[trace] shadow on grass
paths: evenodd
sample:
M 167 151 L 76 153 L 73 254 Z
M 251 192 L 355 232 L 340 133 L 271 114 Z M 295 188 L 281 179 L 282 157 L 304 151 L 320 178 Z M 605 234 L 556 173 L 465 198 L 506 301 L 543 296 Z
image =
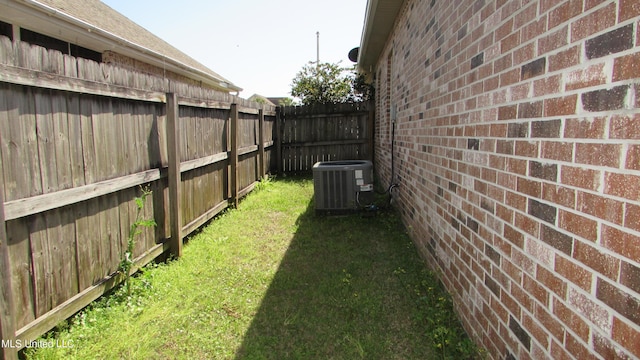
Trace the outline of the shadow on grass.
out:
M 391 359 L 432 358 L 430 343 L 424 339 L 424 321 L 417 310 L 417 293 L 425 267 L 396 217 L 389 213 L 382 212 L 376 216 L 367 218 L 358 214 L 336 217 L 315 216 L 312 200 L 306 210 L 297 220 L 297 229 L 292 241 L 236 355 L 236 359 Z

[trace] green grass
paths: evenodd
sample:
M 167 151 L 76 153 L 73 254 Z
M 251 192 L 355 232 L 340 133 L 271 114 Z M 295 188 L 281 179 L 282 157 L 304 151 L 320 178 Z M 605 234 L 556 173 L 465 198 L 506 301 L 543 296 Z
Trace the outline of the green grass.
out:
M 475 357 L 478 352 L 462 330 L 452 310 L 451 301 L 432 274 L 425 267 L 396 215 L 390 211 L 380 211 L 375 217 L 363 217 L 358 214 L 336 217 L 316 217 L 313 208 L 313 183 L 307 179 L 266 180 L 242 201 L 237 209 L 225 212 L 189 239 L 182 258 L 165 264 L 149 266 L 133 279 L 133 292 L 131 296 L 122 288 L 96 302 L 47 336 L 61 344 L 73 345 L 65 348 L 28 349 L 22 356 L 35 359 L 169 359 L 457 359 Z

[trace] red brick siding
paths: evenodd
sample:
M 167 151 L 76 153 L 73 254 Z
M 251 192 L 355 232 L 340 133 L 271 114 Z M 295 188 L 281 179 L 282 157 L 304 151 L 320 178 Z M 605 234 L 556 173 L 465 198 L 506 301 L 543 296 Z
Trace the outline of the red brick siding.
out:
M 376 172 L 385 187 L 394 179 L 399 185 L 394 201 L 427 263 L 442 273 L 444 283 L 453 294 L 467 331 L 495 358 L 558 358 L 599 359 L 640 357 L 640 171 L 640 6 L 638 0 L 407 0 L 376 68 Z M 398 109 L 394 139 L 391 118 L 393 108 Z

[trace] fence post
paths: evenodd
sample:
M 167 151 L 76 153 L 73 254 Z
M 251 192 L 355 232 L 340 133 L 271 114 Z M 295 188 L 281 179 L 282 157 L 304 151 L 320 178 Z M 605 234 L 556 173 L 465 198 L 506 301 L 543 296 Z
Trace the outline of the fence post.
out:
M 237 104 L 233 103 L 230 109 L 230 143 L 231 147 L 230 152 L 230 180 L 231 200 L 232 206 L 237 208 L 238 202 L 238 111 Z
M 182 253 L 182 231 L 181 196 L 180 145 L 179 120 L 179 108 L 177 94 L 173 93 L 167 93 L 166 113 L 167 117 L 166 125 L 167 141 L 168 165 L 168 178 L 171 234 L 171 253 L 177 257 L 181 257 Z
M 368 129 L 367 133 L 368 141 L 368 160 L 374 162 L 374 154 L 375 122 L 375 102 L 370 99 L 367 105 L 369 109 L 368 114 L 368 119 L 367 123 Z
M 260 179 L 266 175 L 265 168 L 265 158 L 264 135 L 264 105 L 259 111 L 259 120 L 258 124 L 259 130 L 258 143 L 259 141 L 258 148 L 258 154 L 259 162 L 258 167 L 259 175 Z
M 276 109 L 275 134 L 276 132 L 276 152 L 277 172 L 280 176 L 283 172 L 282 145 L 282 135 L 281 131 L 282 127 L 281 121 L 282 113 L 282 107 L 278 106 Z

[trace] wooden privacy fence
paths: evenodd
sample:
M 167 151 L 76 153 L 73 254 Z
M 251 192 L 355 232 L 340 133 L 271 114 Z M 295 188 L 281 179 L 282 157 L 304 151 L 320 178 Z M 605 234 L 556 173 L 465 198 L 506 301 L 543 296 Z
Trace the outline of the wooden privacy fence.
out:
M 319 161 L 348 160 L 373 160 L 374 103 L 370 102 L 333 104 L 306 106 L 294 106 L 278 108 L 278 124 L 280 131 L 278 166 L 278 172 L 301 172 L 310 171 L 315 163 Z
M 228 95 L 61 54 L 0 37 L 0 190 L 0 194 L 1 288 L 0 328 L 3 342 L 1 349 L 4 358 L 15 357 L 18 350 L 110 289 L 121 279 L 117 271 L 126 248 L 129 229 L 137 210 L 135 199 L 140 193 L 139 186 L 146 186 L 153 192 L 144 205 L 143 217 L 157 221 L 157 228 L 147 228 L 136 238 L 134 271 L 167 251 L 179 256 L 182 248 L 182 238 L 246 194 L 263 175 L 276 166 L 274 139 L 276 121 L 275 110 Z
M 129 228 L 135 220 L 141 185 L 153 191 L 144 204 L 142 218 L 156 220 L 156 228 L 145 228 L 136 239 L 132 272 L 164 253 L 181 256 L 183 238 L 250 191 L 265 174 L 276 169 L 280 172 L 308 172 L 316 161 L 372 158 L 373 105 L 369 103 L 344 104 L 304 107 L 266 107 L 230 95 L 71 56 L 24 43 L 14 43 L 0 35 L 0 223 L 0 297 L 0 356 L 15 359 L 17 351 L 115 286 L 123 279 L 117 270 L 126 250 Z

